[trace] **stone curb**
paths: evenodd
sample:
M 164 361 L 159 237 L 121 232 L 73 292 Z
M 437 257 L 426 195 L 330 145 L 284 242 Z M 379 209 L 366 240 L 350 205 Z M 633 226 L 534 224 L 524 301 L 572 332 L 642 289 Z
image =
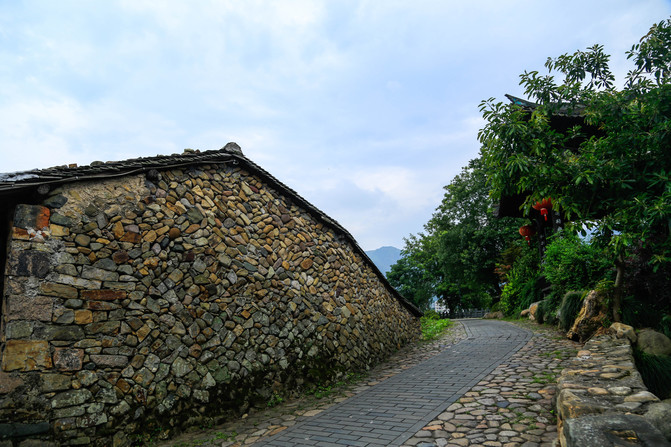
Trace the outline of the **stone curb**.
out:
M 579 446 L 582 439 L 578 432 L 582 430 L 616 432 L 611 426 L 616 418 L 623 415 L 627 416 L 629 429 L 621 436 L 634 437 L 641 441 L 655 439 L 654 443 L 644 445 L 671 445 L 659 443 L 659 432 L 641 416 L 645 415 L 651 405 L 659 402 L 659 398 L 648 391 L 634 362 L 632 346 L 628 338 L 618 338 L 614 335 L 605 334 L 592 337 L 562 371 L 558 382 L 557 409 L 559 438 L 562 447 Z M 589 418 L 587 426 L 577 421 Z M 621 418 L 616 420 L 621 425 Z M 636 431 L 632 427 L 640 427 Z

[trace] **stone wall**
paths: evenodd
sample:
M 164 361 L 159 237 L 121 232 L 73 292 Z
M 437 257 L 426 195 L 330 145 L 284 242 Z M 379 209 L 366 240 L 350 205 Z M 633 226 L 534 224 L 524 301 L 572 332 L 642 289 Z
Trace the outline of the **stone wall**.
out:
M 631 343 L 628 334 L 633 334 L 633 328 L 626 332 L 616 328 L 591 338 L 577 354 L 568 367 L 562 371 L 558 384 L 557 404 L 558 430 L 562 447 L 582 447 L 588 445 L 628 445 L 671 446 L 660 430 L 669 436 L 671 424 L 668 418 L 669 410 L 664 410 L 667 417 L 661 420 L 655 415 L 661 410 L 653 407 L 669 405 L 659 402 L 658 398 L 647 390 L 634 362 Z
M 352 240 L 280 186 L 251 169 L 224 163 L 171 169 L 92 182 L 76 182 L 61 186 L 40 202 L 17 206 L 9 237 L 2 314 L 2 370 L 0 374 L 0 436 L 5 439 L 41 438 L 63 445 L 127 445 L 141 433 L 171 434 L 191 425 L 208 423 L 268 401 L 274 393 L 285 394 L 351 371 L 368 368 L 419 335 L 418 313 L 392 290 Z

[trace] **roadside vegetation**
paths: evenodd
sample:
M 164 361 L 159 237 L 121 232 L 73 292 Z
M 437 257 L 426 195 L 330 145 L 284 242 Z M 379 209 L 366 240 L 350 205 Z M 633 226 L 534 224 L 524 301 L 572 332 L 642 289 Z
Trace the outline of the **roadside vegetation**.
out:
M 637 328 L 650 327 L 671 338 L 671 104 L 671 18 L 657 23 L 626 54 L 631 66 L 624 79 L 617 81 L 609 66 L 610 57 L 601 45 L 547 59 L 544 73 L 526 70 L 519 79 L 527 99 L 499 102 L 492 98 L 482 102 L 480 109 L 486 123 L 479 133 L 481 152 L 445 188 L 444 199 L 421 233 L 407 237 L 400 261 L 390 269 L 389 282 L 424 311 L 437 299 L 451 311 L 483 306 L 511 317 L 539 302 L 535 319 L 567 329 L 572 325 L 587 292 L 598 289 L 606 309 L 603 326 L 619 321 Z M 657 372 L 670 369 L 667 359 L 652 359 L 637 354 L 642 369 L 661 383 L 668 380 Z M 519 199 L 519 217 L 496 218 L 492 204 L 507 198 Z M 544 224 L 535 213 L 548 211 L 539 204 L 551 202 L 549 217 L 561 216 L 563 225 Z M 542 249 L 532 226 L 553 227 Z M 429 315 L 421 323 L 427 338 L 441 322 Z
M 422 341 L 429 341 L 437 338 L 444 333 L 447 329 L 453 325 L 452 321 L 446 318 L 442 319 L 440 317 L 434 310 L 428 310 L 420 320 L 421 324 L 421 330 L 422 334 L 421 337 Z
M 649 326 L 671 336 L 671 157 L 667 156 L 671 141 L 671 18 L 654 25 L 626 54 L 632 66 L 619 88 L 608 65 L 610 57 L 600 45 L 546 60 L 547 74 L 527 70 L 519 77 L 529 102 L 497 102 L 492 98 L 480 104 L 485 123 L 479 134 L 481 152 L 445 188 L 444 199 L 425 227 L 425 232 L 407 237 L 400 261 L 392 267 L 387 279 L 407 298 L 426 311 L 435 298 L 451 310 L 486 306 L 510 316 L 541 300 L 541 319 L 567 326 L 584 292 L 598 288 L 607 295 L 608 321 L 621 321 L 636 327 Z M 527 242 L 518 234 L 519 224 L 530 223 L 533 206 L 549 198 L 564 222 L 563 229 L 550 236 L 542 257 L 533 234 Z M 492 203 L 513 195 L 522 198 L 519 218 L 494 218 Z M 556 116 L 577 118 L 567 126 L 557 125 Z

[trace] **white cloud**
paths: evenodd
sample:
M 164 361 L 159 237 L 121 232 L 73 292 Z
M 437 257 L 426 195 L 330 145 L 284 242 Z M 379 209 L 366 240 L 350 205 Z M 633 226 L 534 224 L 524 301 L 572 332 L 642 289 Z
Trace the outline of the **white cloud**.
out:
M 535 1 L 531 0 L 465 2 L 432 0 L 410 3 L 401 0 L 281 1 L 247 0 L 243 2 L 130 0 L 87 3 L 65 0 L 45 3 L 11 3 L 0 8 L 0 171 L 181 152 L 183 148 L 215 149 L 235 140 L 249 157 L 351 230 L 365 248 L 399 243 L 408 233 L 420 231 L 442 197 L 442 189 L 478 151 L 477 131 L 484 123 L 478 111 L 479 100 L 493 96 L 502 99 L 505 93 L 521 95 L 518 75 L 525 70 L 542 70 L 546 58 L 603 42 L 617 74 L 626 71 L 625 52 L 650 26 L 671 14 L 671 4 L 664 0 Z

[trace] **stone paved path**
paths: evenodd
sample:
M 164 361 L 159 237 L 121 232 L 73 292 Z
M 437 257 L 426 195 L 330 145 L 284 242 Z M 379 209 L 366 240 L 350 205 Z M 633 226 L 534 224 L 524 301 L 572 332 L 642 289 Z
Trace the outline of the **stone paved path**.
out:
M 380 384 L 325 411 L 319 415 L 267 439 L 263 445 L 275 447 L 308 446 L 339 447 L 346 445 L 364 447 L 398 446 L 412 436 L 429 421 L 480 381 L 505 359 L 525 345 L 531 335 L 528 331 L 507 323 L 488 320 L 463 320 L 468 338 L 432 358 L 389 379 Z
M 343 387 L 325 398 L 293 401 L 208 430 L 187 434 L 162 445 L 169 446 L 302 446 L 418 446 L 422 447 L 465 446 L 515 447 L 551 446 L 556 436 L 550 401 L 554 392 L 554 379 L 567 359 L 575 355 L 577 345 L 561 338 L 552 330 L 543 330 L 532 324 L 534 334 L 515 325 L 498 321 L 476 320 L 461 320 L 444 338 L 404 349 L 387 363 L 373 370 L 365 382 Z
M 468 446 L 507 447 L 551 447 L 557 445 L 556 421 L 552 400 L 556 390 L 556 379 L 571 358 L 575 357 L 580 344 L 569 341 L 552 329 L 543 329 L 532 323 L 534 337 L 522 348 L 503 362 L 459 399 L 404 443 L 402 447 L 464 447 Z

